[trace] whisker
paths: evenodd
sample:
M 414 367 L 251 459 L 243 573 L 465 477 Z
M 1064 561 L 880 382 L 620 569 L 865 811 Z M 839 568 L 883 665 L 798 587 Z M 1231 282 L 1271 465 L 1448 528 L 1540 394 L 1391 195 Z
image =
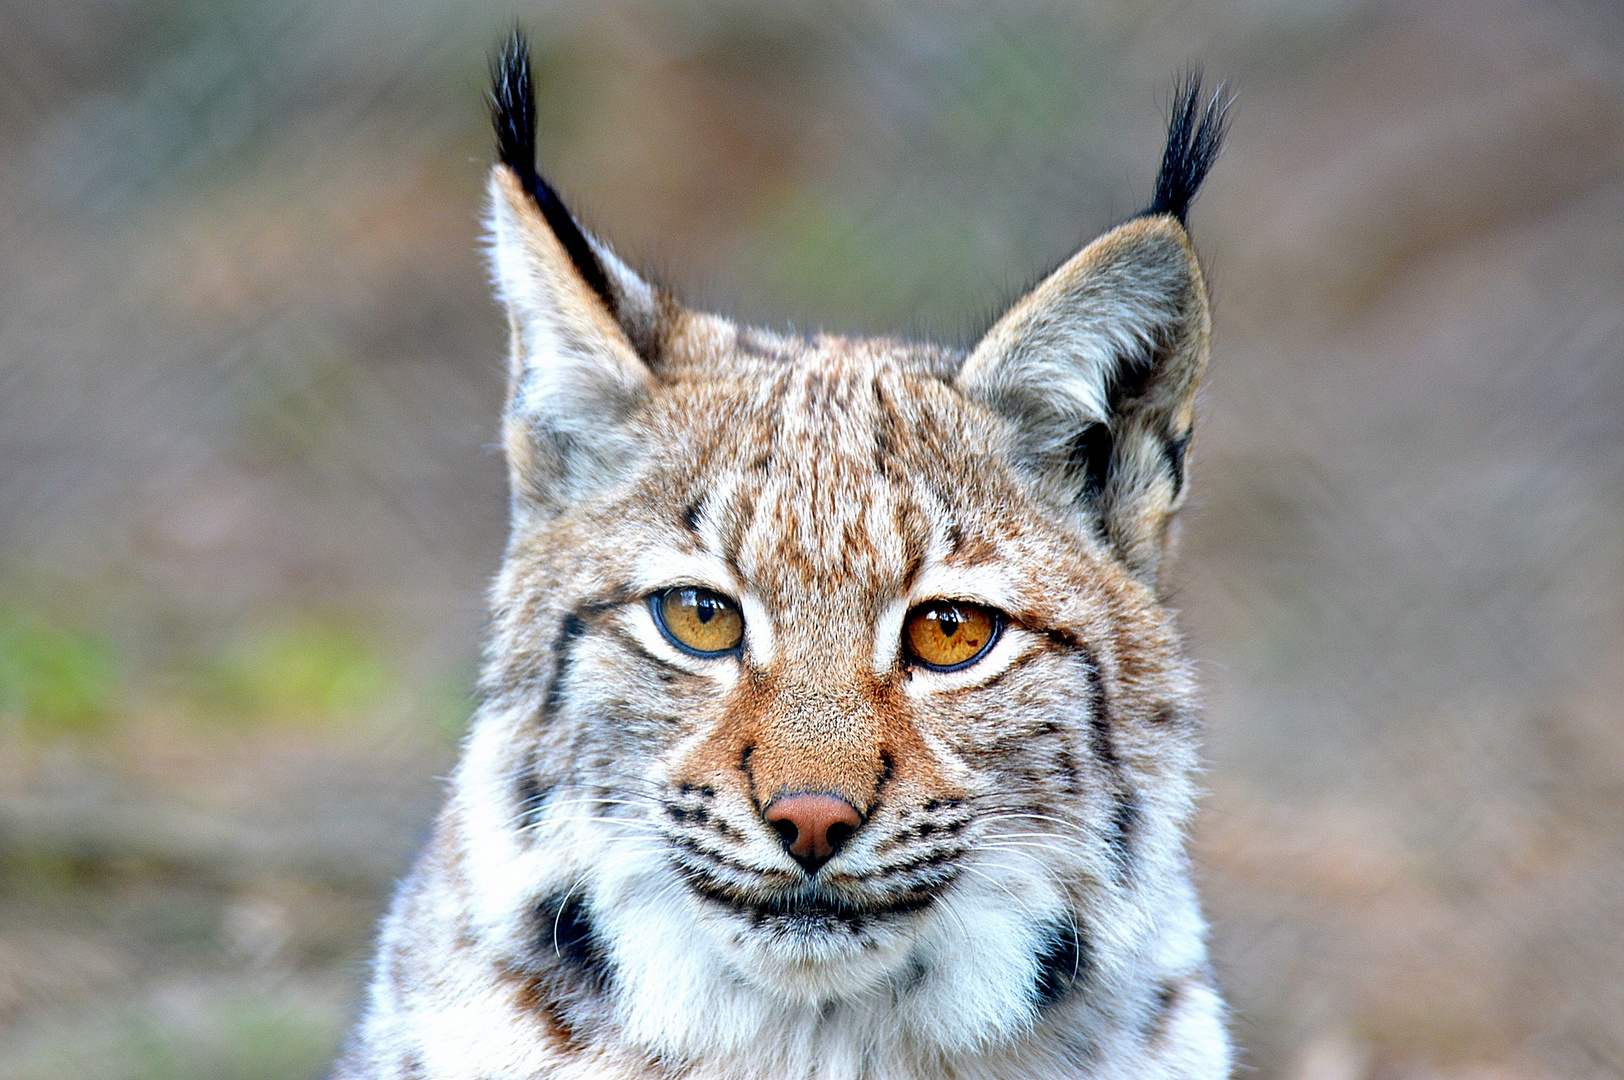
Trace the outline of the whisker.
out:
M 983 879 L 1006 894 L 1015 904 L 1022 913 L 1029 916 L 1035 914 L 1034 910 L 1026 900 L 1010 889 L 992 875 L 972 866 L 966 865 L 959 868 L 964 872 L 972 874 Z

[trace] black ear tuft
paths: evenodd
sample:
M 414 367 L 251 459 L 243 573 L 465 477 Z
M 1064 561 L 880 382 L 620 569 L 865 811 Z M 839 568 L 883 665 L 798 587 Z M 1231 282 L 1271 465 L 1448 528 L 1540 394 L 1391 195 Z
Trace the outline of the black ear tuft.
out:
M 492 67 L 491 114 L 500 162 L 512 169 L 567 252 L 576 270 L 615 315 L 618 301 L 600 261 L 587 238 L 552 187 L 536 170 L 536 115 L 528 43 L 522 31 L 515 27 Z
M 1188 208 L 1218 155 L 1226 131 L 1228 110 L 1234 99 L 1227 97 L 1222 85 L 1202 107 L 1202 78 L 1199 69 L 1193 69 L 1175 85 L 1173 108 L 1169 121 L 1166 145 L 1152 203 L 1144 212 L 1144 216 L 1170 214 L 1182 224 L 1186 223 Z
M 513 170 L 527 192 L 533 192 L 537 184 L 535 141 L 535 109 L 533 88 L 530 74 L 528 41 L 516 26 L 492 66 L 491 116 L 496 135 L 499 160 Z

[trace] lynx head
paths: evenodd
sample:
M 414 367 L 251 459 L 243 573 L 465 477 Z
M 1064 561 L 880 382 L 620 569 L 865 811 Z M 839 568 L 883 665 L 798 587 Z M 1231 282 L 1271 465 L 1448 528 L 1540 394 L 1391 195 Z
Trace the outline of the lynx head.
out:
M 516 38 L 499 63 L 494 105 L 501 159 L 490 174 L 491 267 L 511 328 L 511 386 L 504 438 L 512 491 L 512 537 L 498 582 L 485 696 L 453 800 L 478 924 L 515 978 L 573 1038 L 603 1031 L 670 1060 L 716 1053 L 860 1055 L 894 1042 L 921 1056 L 1013 1044 L 1021 1033 L 1111 1007 L 1152 1013 L 1175 976 L 1200 966 L 1202 933 L 1182 854 L 1195 754 L 1191 678 L 1156 585 L 1184 485 L 1195 393 L 1208 351 L 1209 308 L 1183 215 L 1218 148 L 1223 111 L 1191 82 L 1181 91 L 1152 208 L 1085 247 L 1018 302 L 967 353 L 895 340 L 773 334 L 685 308 L 581 229 L 537 170 L 524 44 Z

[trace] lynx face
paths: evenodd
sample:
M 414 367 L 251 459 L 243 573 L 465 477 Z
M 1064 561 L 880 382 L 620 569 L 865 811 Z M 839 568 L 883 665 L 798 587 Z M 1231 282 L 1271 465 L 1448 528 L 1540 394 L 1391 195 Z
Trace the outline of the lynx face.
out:
M 890 340 L 778 336 L 684 309 L 580 231 L 534 166 L 523 54 L 507 56 L 496 98 L 503 162 L 492 171 L 492 263 L 513 331 L 512 391 L 504 435 L 513 489 L 513 536 L 498 584 L 485 698 L 434 842 L 392 914 L 357 1063 L 379 1045 L 411 1047 L 392 1075 L 447 1075 L 823 1077 L 1061 1076 L 1131 1067 L 1152 1075 L 1223 1075 L 1228 1058 L 1182 846 L 1195 757 L 1191 683 L 1171 621 L 1154 588 L 1178 500 L 1209 328 L 1204 288 L 1181 216 L 1215 151 L 1221 116 L 1185 94 L 1152 211 L 1091 244 L 1009 311 L 968 355 Z
M 563 882 L 607 875 L 683 916 L 727 963 L 776 992 L 811 1001 L 860 993 L 929 961 L 915 950 L 932 928 L 1012 939 L 1003 979 L 1020 984 L 1009 1023 L 1087 973 L 1084 906 L 1118 904 L 1142 846 L 1172 839 L 1146 832 L 1142 805 L 1172 778 L 1181 805 L 1189 728 L 1184 675 L 1146 587 L 1120 570 L 1100 543 L 1033 497 L 1015 462 L 1008 423 L 949 384 L 957 357 L 895 344 L 745 335 L 695 316 L 664 341 L 659 381 L 631 427 L 639 452 L 611 488 L 557 516 L 528 516 L 498 589 L 503 618 L 494 689 L 544 743 L 508 785 L 521 846 L 556 850 Z

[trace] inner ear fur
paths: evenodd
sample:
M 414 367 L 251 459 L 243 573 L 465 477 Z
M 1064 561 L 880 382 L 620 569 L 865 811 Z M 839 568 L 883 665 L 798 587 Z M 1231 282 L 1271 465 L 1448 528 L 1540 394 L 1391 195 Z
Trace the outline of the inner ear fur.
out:
M 956 379 L 958 390 L 1006 418 L 1013 427 L 1013 453 L 1039 495 L 1097 533 L 1132 572 L 1153 586 L 1163 559 L 1170 519 L 1183 499 L 1186 454 L 1193 430 L 1195 393 L 1209 353 L 1210 312 L 1201 271 L 1184 227 L 1172 213 L 1138 218 L 1100 237 L 1056 270 L 1000 318 L 967 358 Z
M 507 312 L 510 330 L 510 384 L 504 439 L 516 509 L 534 509 L 551 515 L 617 479 L 638 449 L 631 422 L 653 385 L 654 376 L 643 351 L 655 340 L 660 298 L 598 241 L 587 239 L 599 273 L 590 281 L 512 168 L 498 163 L 490 175 L 490 259 L 497 292 Z

